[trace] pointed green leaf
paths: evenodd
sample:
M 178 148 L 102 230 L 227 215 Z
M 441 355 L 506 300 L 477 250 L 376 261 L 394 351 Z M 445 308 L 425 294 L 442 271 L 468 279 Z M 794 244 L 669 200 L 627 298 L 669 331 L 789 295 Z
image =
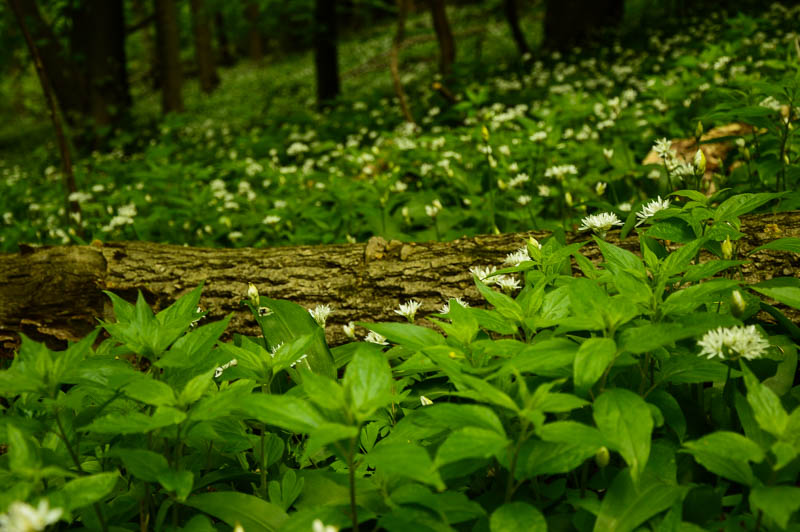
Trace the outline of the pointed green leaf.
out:
M 379 472 L 390 477 L 411 479 L 443 490 L 445 486 L 427 452 L 424 448 L 413 443 L 397 442 L 389 440 L 384 440 L 376 445 L 366 458 L 367 462 Z
M 751 486 L 756 482 L 748 462 L 761 462 L 764 458 L 764 452 L 755 442 L 739 434 L 726 431 L 716 431 L 697 440 L 684 443 L 684 447 L 694 456 L 695 460 L 711 472 L 744 485 Z
M 531 532 L 547 532 L 548 529 L 546 520 L 540 511 L 535 507 L 527 503 L 515 501 L 515 502 L 506 503 L 495 510 L 491 515 L 489 524 L 491 532 L 518 532 L 522 531 Z
M 390 365 L 381 351 L 365 344 L 356 351 L 345 372 L 343 384 L 347 400 L 356 416 L 363 419 L 369 416 L 376 410 L 382 408 L 391 401 L 392 376 Z
M 630 532 L 653 516 L 672 506 L 682 496 L 683 488 L 665 483 L 649 473 L 643 476 L 637 487 L 633 482 L 628 470 L 622 470 L 615 477 L 607 493 L 604 497 L 594 527 L 594 532 Z
M 788 486 L 758 486 L 753 489 L 750 494 L 750 500 L 752 505 L 761 510 L 769 517 L 773 519 L 781 529 L 785 529 L 788 525 L 791 515 L 800 508 L 800 487 Z
M 182 504 L 195 508 L 221 520 L 231 527 L 239 524 L 248 532 L 276 532 L 289 517 L 279 506 L 272 504 L 252 495 L 230 491 L 217 491 L 219 492 L 205 493 L 194 495 Z
M 598 428 L 608 442 L 610 447 L 620 453 L 630 467 L 632 477 L 635 483 L 640 478 L 649 457 L 653 422 L 649 407 L 639 395 L 625 389 L 617 388 L 606 391 L 598 397 L 594 404 L 594 418 Z
M 607 338 L 589 338 L 580 346 L 574 360 L 573 367 L 573 379 L 576 390 L 583 392 L 588 391 L 599 379 L 603 374 L 608 366 L 614 361 L 617 352 L 617 348 L 613 339 Z

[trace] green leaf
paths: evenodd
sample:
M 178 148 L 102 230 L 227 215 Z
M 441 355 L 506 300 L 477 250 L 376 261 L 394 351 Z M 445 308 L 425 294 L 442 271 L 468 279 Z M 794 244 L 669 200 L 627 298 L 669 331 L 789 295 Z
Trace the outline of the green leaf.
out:
M 598 397 L 594 404 L 594 418 L 598 428 L 608 442 L 610 447 L 620 453 L 630 467 L 631 472 L 634 482 L 638 482 L 649 458 L 653 422 L 649 407 L 640 396 L 626 389 L 617 388 L 606 391 Z
M 358 428 L 354 426 L 326 422 L 310 432 L 310 436 L 305 449 L 306 456 L 312 456 L 319 450 L 327 445 L 338 441 L 354 439 L 358 436 Z
M 708 359 L 691 354 L 685 355 L 673 355 L 663 363 L 659 377 L 665 381 L 677 384 L 713 382 L 724 382 L 727 376 L 728 368 L 723 362 Z
M 365 459 L 379 472 L 390 477 L 411 479 L 426 484 L 431 485 L 441 490 L 446 488 L 426 450 L 422 447 L 413 443 L 397 442 L 390 440 L 384 440 L 375 446 Z
M 788 525 L 791 515 L 800 508 L 800 487 L 788 486 L 759 486 L 752 489 L 750 493 L 750 501 L 752 505 L 761 510 L 776 522 L 780 528 L 785 529 Z
M 127 472 L 138 478 L 147 482 L 156 482 L 159 476 L 169 470 L 169 466 L 165 457 L 158 453 L 143 449 L 127 449 L 118 448 L 110 450 L 108 456 L 115 456 L 121 458 Z
M 757 247 L 748 252 L 749 255 L 759 251 L 766 250 L 787 251 L 795 253 L 800 253 L 800 238 L 794 237 L 787 237 L 774 240 L 763 245 Z
M 572 373 L 566 368 L 573 365 L 579 347 L 576 343 L 564 338 L 550 338 L 528 346 L 504 364 L 497 375 L 504 376 L 513 374 L 515 370 L 521 373 L 533 373 L 548 376 L 568 376 Z
M 106 472 L 80 477 L 67 482 L 59 491 L 54 494 L 51 500 L 51 504 L 62 507 L 69 511 L 86 506 L 99 501 L 103 499 L 111 493 L 120 477 L 117 472 Z
M 699 264 L 689 266 L 683 276 L 682 281 L 689 283 L 695 283 L 710 278 L 727 269 L 745 264 L 749 261 L 735 260 L 710 260 Z
M 546 520 L 540 511 L 535 507 L 526 503 L 516 501 L 506 503 L 495 510 L 492 514 L 490 518 L 489 524 L 491 532 L 518 532 L 522 531 L 531 532 L 547 532 L 548 529 Z
M 198 494 L 186 500 L 183 504 L 195 508 L 221 520 L 232 527 L 239 523 L 247 532 L 268 532 L 277 531 L 288 518 L 287 514 L 278 506 L 255 496 L 236 492 L 218 492 Z
M 467 426 L 490 430 L 501 436 L 505 437 L 505 431 L 499 417 L 492 409 L 482 405 L 470 404 L 436 403 L 435 404 L 414 410 L 409 416 L 413 416 L 413 420 L 416 424 L 450 430 L 454 430 Z
M 274 425 L 298 433 L 308 433 L 317 428 L 326 421 L 313 406 L 303 399 L 286 395 L 251 394 L 247 398 L 246 403 L 240 406 L 246 415 L 267 424 Z
M 198 304 L 202 293 L 203 282 L 195 288 L 178 299 L 172 304 L 158 313 L 155 317 L 158 322 L 167 328 L 178 329 L 187 329 L 197 317 Z
M 39 465 L 39 460 L 29 444 L 28 439 L 24 433 L 12 424 L 6 425 L 8 444 L 8 460 L 11 471 L 16 471 L 20 472 L 35 468 Z
M 617 348 L 613 339 L 607 338 L 590 338 L 581 345 L 575 357 L 573 365 L 573 377 L 575 388 L 585 393 L 593 386 L 602 375 L 606 369 L 614 360 L 617 352 Z
M 528 440 L 522 446 L 519 453 L 518 466 L 515 476 L 520 480 L 531 478 L 540 475 L 548 475 L 565 473 L 573 470 L 582 464 L 587 459 L 593 456 L 597 450 L 596 445 L 571 442 L 552 442 L 536 440 Z
M 356 351 L 345 372 L 343 383 L 346 399 L 358 419 L 365 419 L 378 409 L 382 408 L 391 401 L 392 376 L 390 365 L 381 351 L 366 345 Z
M 178 398 L 179 404 L 188 407 L 200 399 L 213 381 L 214 369 L 200 374 L 192 378 L 185 386 Z
M 574 443 L 593 447 L 595 451 L 599 448 L 607 444 L 604 437 L 598 429 L 585 424 L 573 421 L 557 421 L 545 424 L 538 429 L 537 433 L 542 440 L 551 442 Z
M 693 285 L 681 290 L 671 293 L 661 305 L 661 310 L 664 315 L 685 313 L 690 312 L 699 306 L 714 299 L 720 292 L 725 291 L 738 286 L 738 282 L 726 279 L 714 279 L 703 283 Z
M 634 484 L 627 470 L 622 470 L 615 477 L 607 493 L 604 497 L 593 530 L 597 532 L 630 532 L 653 516 L 669 508 L 680 498 L 684 491 L 681 487 L 665 483 L 650 473 L 644 475 L 638 485 Z
M 800 309 L 800 279 L 789 277 L 781 277 L 763 281 L 754 285 L 750 285 L 750 288 L 766 296 L 776 300 L 786 305 L 796 309 Z
M 681 189 L 683 190 L 678 190 L 669 194 L 669 196 L 682 196 L 690 199 L 697 202 L 704 204 L 709 200 L 703 193 L 695 190 L 685 189 Z
M 160 367 L 185 368 L 196 367 L 199 360 L 203 360 L 207 353 L 211 350 L 225 330 L 233 315 L 229 314 L 224 319 L 201 326 L 180 337 L 172 346 L 154 365 Z
M 261 305 L 273 310 L 272 314 L 265 316 L 259 316 L 257 319 L 263 330 L 270 346 L 276 346 L 282 343 L 288 345 L 304 335 L 311 335 L 312 339 L 306 350 L 308 364 L 312 371 L 334 378 L 337 374 L 332 354 L 325 340 L 325 332 L 316 322 L 307 310 L 301 306 L 289 301 L 271 299 L 261 296 Z
M 667 425 L 674 430 L 680 441 L 684 439 L 686 435 L 687 426 L 685 418 L 680 406 L 676 399 L 664 390 L 656 390 L 647 396 L 648 402 L 657 406 L 663 415 Z
M 151 416 L 138 412 L 131 412 L 126 414 L 114 413 L 96 419 L 85 428 L 85 430 L 107 434 L 129 434 L 146 433 L 156 429 L 178 424 L 186 418 L 186 414 L 172 407 L 159 406 Z
M 749 369 L 743 361 L 739 361 L 744 374 L 744 378 L 747 389 L 747 400 L 751 407 L 756 421 L 761 429 L 767 431 L 777 438 L 780 438 L 785 432 L 788 422 L 788 414 L 782 405 L 779 397 L 769 388 L 761 384 Z
M 473 458 L 487 459 L 499 454 L 505 450 L 510 443 L 508 439 L 494 431 L 475 427 L 463 427 L 450 433 L 446 440 L 442 443 L 438 449 L 435 461 L 436 466 L 438 467 L 461 460 Z
M 707 237 L 695 239 L 672 252 L 663 260 L 661 269 L 659 273 L 664 280 L 684 271 L 699 252 L 708 239 Z
M 714 213 L 714 222 L 730 221 L 737 217 L 751 212 L 766 203 L 785 195 L 785 193 L 746 193 L 736 195 L 729 198 L 720 204 L 716 209 Z
M 151 376 L 141 373 L 122 389 L 126 396 L 143 403 L 154 406 L 174 406 L 176 402 L 175 394 L 172 388 L 164 382 L 156 380 Z
M 641 259 L 631 252 L 622 248 L 606 242 L 596 236 L 593 237 L 603 256 L 607 265 L 608 269 L 614 273 L 621 271 L 628 271 L 642 279 L 646 276 L 646 271 Z
M 449 306 L 450 310 L 447 317 L 451 320 L 451 327 L 448 336 L 453 336 L 460 342 L 464 344 L 470 344 L 475 338 L 479 330 L 479 325 L 477 319 L 474 314 L 457 302 L 454 298 L 449 299 Z
M 435 331 L 431 329 L 407 323 L 363 323 L 359 322 L 358 325 L 378 333 L 392 342 L 405 347 L 412 351 L 418 351 L 426 347 L 434 345 L 442 345 L 446 343 L 445 338 Z
M 684 447 L 694 456 L 695 460 L 711 472 L 744 485 L 753 486 L 756 481 L 748 462 L 761 462 L 765 456 L 760 446 L 746 437 L 736 433 L 725 431 L 716 431 L 697 440 L 684 443 Z
M 158 480 L 162 487 L 169 492 L 176 494 L 178 500 L 183 501 L 188 497 L 192 490 L 194 481 L 194 476 L 192 472 L 185 470 L 177 471 L 169 469 L 159 474 Z
M 518 303 L 510 297 L 502 293 L 496 291 L 487 286 L 475 277 L 475 283 L 482 296 L 495 308 L 497 312 L 505 318 L 512 320 L 517 324 L 521 323 L 525 317 L 524 311 Z

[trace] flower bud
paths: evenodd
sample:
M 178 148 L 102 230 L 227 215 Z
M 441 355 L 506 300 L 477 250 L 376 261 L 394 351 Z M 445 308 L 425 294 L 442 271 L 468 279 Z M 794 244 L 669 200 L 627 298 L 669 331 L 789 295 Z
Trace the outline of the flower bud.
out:
M 428 406 L 433 404 L 433 401 L 423 395 L 421 395 L 420 398 L 420 402 L 422 406 Z
M 481 128 L 481 134 L 484 141 L 484 142 L 488 142 L 489 140 L 489 132 L 488 128 L 484 125 L 482 125 Z
M 783 160 L 786 165 L 788 165 L 790 164 L 790 160 L 788 156 L 789 155 L 785 153 L 783 156 Z
M 253 283 L 249 283 L 248 290 L 247 294 L 251 304 L 253 307 L 258 308 L 260 305 L 260 298 L 259 293 L 257 287 Z
M 733 245 L 729 237 L 726 237 L 725 241 L 722 242 L 721 246 L 723 257 L 724 259 L 729 260 L 733 257 Z
M 730 306 L 732 314 L 737 318 L 741 318 L 744 314 L 747 305 L 743 297 L 742 293 L 738 290 L 734 290 L 731 295 L 731 299 Z
M 703 126 L 701 121 L 698 121 L 695 132 L 695 137 L 700 138 L 703 134 Z
M 706 166 L 706 158 L 703 151 L 700 149 L 698 149 L 694 157 L 693 163 L 696 169 L 696 174 L 701 175 L 705 174 Z
M 749 148 L 745 146 L 743 150 L 743 154 L 745 158 L 745 160 L 750 161 L 751 157 L 751 154 Z
M 567 206 L 571 207 L 573 204 L 573 198 L 570 192 L 568 190 L 564 195 L 564 199 Z
M 596 453 L 594 458 L 596 463 L 599 468 L 605 468 L 609 464 L 610 460 L 610 454 L 608 448 L 603 445 Z

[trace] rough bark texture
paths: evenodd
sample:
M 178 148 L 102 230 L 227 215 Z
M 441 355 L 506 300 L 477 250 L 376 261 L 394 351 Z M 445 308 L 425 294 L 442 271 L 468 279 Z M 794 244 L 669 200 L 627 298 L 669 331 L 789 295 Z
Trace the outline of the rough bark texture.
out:
M 318 103 L 321 107 L 328 104 L 340 94 L 340 82 L 338 62 L 337 39 L 337 15 L 336 0 L 316 0 L 314 7 L 314 18 L 313 41 Z
M 157 46 L 159 51 L 159 60 L 162 95 L 162 111 L 166 114 L 170 112 L 183 112 L 182 87 L 182 73 L 180 59 L 180 50 L 177 6 L 174 0 L 155 0 Z
M 440 73 L 445 76 L 451 73 L 453 64 L 456 56 L 456 50 L 453 35 L 447 15 L 445 0 L 428 0 L 430 5 L 430 10 L 434 29 L 436 33 L 439 44 L 440 52 Z
M 57 346 L 83 336 L 96 325 L 96 318 L 112 318 L 109 300 L 101 291 L 110 290 L 133 302 L 139 289 L 155 309 L 162 309 L 201 282 L 205 282 L 201 304 L 215 321 L 234 311 L 227 333 L 258 334 L 252 319 L 238 304 L 246 297 L 248 282 L 255 283 L 263 296 L 290 300 L 308 308 L 324 303 L 335 307 L 327 327 L 328 341 L 333 345 L 346 341 L 340 326 L 350 321 L 397 321 L 401 318 L 393 313 L 398 304 L 414 297 L 423 303 L 419 317 L 436 310 L 451 297 L 464 297 L 473 304 L 482 303 L 468 271 L 471 266 L 499 265 L 508 253 L 518 249 L 529 235 L 544 239 L 547 233 L 517 233 L 464 238 L 451 242 L 404 243 L 375 238 L 363 244 L 230 249 L 195 248 L 139 242 L 127 242 L 72 247 L 28 248 L 21 253 L 0 255 L 0 341 L 7 356 L 17 343 L 19 332 Z M 745 217 L 742 230 L 748 236 L 738 242 L 740 257 L 757 246 L 780 237 L 800 237 L 800 210 L 787 213 Z M 754 282 L 780 276 L 800 276 L 800 254 L 763 250 L 748 257 L 752 261 L 743 267 L 744 280 Z M 638 253 L 639 244 L 635 236 L 619 242 L 613 232 L 607 240 Z M 602 259 L 594 244 L 587 244 L 582 251 L 593 261 Z M 798 321 L 800 313 L 783 308 L 791 320 Z M 570 238 L 581 242 L 588 239 L 584 233 Z
M 217 72 L 212 46 L 212 37 L 209 13 L 205 0 L 191 0 L 190 3 L 194 34 L 195 53 L 198 69 L 198 76 L 201 89 L 206 93 L 210 93 L 219 85 L 220 81 Z
M 257 3 L 248 3 L 245 7 L 245 16 L 249 22 L 248 35 L 248 50 L 251 60 L 258 63 L 262 61 L 263 57 L 263 43 L 259 21 L 260 21 L 260 11 Z

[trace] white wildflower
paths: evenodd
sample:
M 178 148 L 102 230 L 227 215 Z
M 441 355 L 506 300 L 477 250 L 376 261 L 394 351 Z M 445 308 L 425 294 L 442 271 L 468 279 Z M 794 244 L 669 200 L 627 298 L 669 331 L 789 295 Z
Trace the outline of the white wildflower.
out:
M 651 201 L 642 207 L 642 210 L 636 213 L 636 217 L 640 220 L 636 225 L 639 226 L 658 212 L 666 209 L 670 207 L 670 199 L 662 199 L 659 195 L 656 199 Z
M 516 251 L 507 255 L 504 261 L 504 264 L 507 264 L 513 267 L 519 266 L 523 262 L 531 260 L 527 247 L 522 247 Z
M 590 230 L 602 237 L 614 226 L 619 226 L 623 224 L 614 213 L 604 212 L 599 214 L 589 215 L 581 220 L 582 224 L 579 228 L 579 231 Z
M 319 519 L 315 519 L 312 524 L 312 532 L 338 532 L 338 528 L 332 525 L 326 525 Z
M 278 223 L 281 219 L 281 217 L 277 215 L 267 215 L 262 221 L 263 224 L 268 225 L 273 225 Z
M 218 378 L 221 377 L 224 371 L 229 368 L 238 365 L 238 359 L 233 359 L 228 362 L 216 368 L 214 375 L 214 378 Z
M 501 287 L 502 290 L 508 293 L 520 288 L 521 284 L 519 280 L 515 277 L 508 275 L 501 275 L 497 277 L 496 284 Z
M 606 190 L 607 188 L 607 183 L 605 182 L 597 182 L 595 186 L 595 191 L 598 195 L 602 196 Z
M 380 345 L 389 345 L 385 337 L 374 331 L 370 331 L 365 337 L 365 341 L 368 342 Z
M 403 304 L 400 304 L 398 309 L 394 310 L 394 313 L 405 317 L 409 322 L 413 322 L 416 313 L 421 306 L 421 302 L 414 300 L 410 300 Z
M 602 153 L 603 151 L 603 154 L 606 159 L 610 159 L 613 157 L 614 153 L 614 149 L 612 148 L 603 148 Z
M 559 180 L 563 180 L 566 175 L 577 175 L 577 168 L 571 164 L 567 165 L 558 165 L 550 167 L 545 171 L 545 177 L 554 177 Z
M 541 197 L 549 197 L 551 193 L 551 190 L 549 186 L 545 185 L 538 185 L 538 195 Z
M 433 404 L 433 401 L 421 394 L 420 399 L 421 406 L 429 406 Z
M 348 338 L 355 339 L 355 331 L 354 333 L 355 323 L 351 321 L 347 323 L 349 324 L 343 325 L 343 330 L 345 334 Z
M 529 137 L 529 141 L 535 142 L 539 142 L 546 139 L 548 134 L 544 131 L 538 131 Z
M 510 180 L 508 184 L 509 188 L 513 188 L 526 182 L 530 179 L 529 175 L 525 173 L 520 173 Z
M 620 211 L 626 212 L 630 212 L 632 208 L 632 204 L 629 202 L 622 202 L 624 203 L 620 203 L 617 207 Z
M 702 349 L 699 355 L 709 358 L 735 359 L 740 357 L 750 360 L 760 358 L 769 347 L 769 342 L 763 338 L 754 325 L 725 328 L 721 327 L 707 332 L 698 343 Z
M 0 530 L 11 532 L 30 532 L 43 530 L 48 526 L 57 522 L 61 517 L 63 513 L 63 509 L 59 508 L 50 509 L 48 499 L 42 499 L 36 508 L 22 501 L 15 501 L 10 505 L 6 514 L 0 514 Z
M 657 140 L 652 149 L 657 153 L 662 160 L 670 160 L 674 157 L 674 153 L 671 148 L 671 141 L 665 137 L 661 139 Z
M 441 314 L 448 314 L 450 311 L 450 304 L 449 300 L 445 303 L 444 303 L 439 312 Z M 469 308 L 469 304 L 461 298 L 453 298 L 458 304 L 465 308 Z
M 324 328 L 327 320 L 333 309 L 327 304 L 320 304 L 322 305 L 317 305 L 314 309 L 310 309 L 309 312 L 314 319 L 319 325 L 320 327 Z
M 530 195 L 525 195 L 523 194 L 518 197 L 516 201 L 522 206 L 526 206 L 531 200 L 532 199 Z
M 497 271 L 497 268 L 493 266 L 489 266 L 485 267 L 476 266 L 470 268 L 470 272 L 473 276 L 477 277 L 480 281 L 486 284 L 492 284 L 496 282 L 495 277 L 489 277 Z

